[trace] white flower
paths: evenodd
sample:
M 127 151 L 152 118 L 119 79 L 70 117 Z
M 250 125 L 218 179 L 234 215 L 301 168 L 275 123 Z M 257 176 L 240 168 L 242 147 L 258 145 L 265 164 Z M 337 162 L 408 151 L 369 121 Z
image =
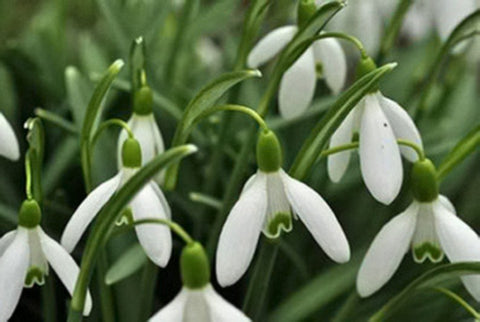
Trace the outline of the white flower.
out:
M 318 66 L 329 88 L 336 94 L 340 92 L 344 85 L 347 71 L 346 59 L 342 48 L 336 39 L 330 38 L 326 38 L 315 41 L 284 74 L 281 81 L 279 91 L 279 109 L 282 116 L 286 118 L 292 118 L 302 114 L 308 107 L 313 97 L 315 89 L 317 75 L 316 71 Z M 247 65 L 252 68 L 256 68 L 271 59 L 278 53 L 292 40 L 298 29 L 296 25 L 288 25 L 273 30 L 257 43 L 250 53 L 247 60 Z
M 262 230 L 265 235 L 271 238 L 279 237 L 281 230 L 290 231 L 292 227 L 290 207 L 306 226 L 316 241 L 331 258 L 340 263 L 347 262 L 350 257 L 350 249 L 345 235 L 333 212 L 321 196 L 308 186 L 288 176 L 283 170 L 280 169 L 274 172 L 264 172 L 260 170 L 248 180 L 244 187 L 239 199 L 231 211 L 221 232 L 216 257 L 216 271 L 219 284 L 225 286 L 235 283 L 246 271 L 251 261 Z
M 242 322 L 251 320 L 239 310 L 220 296 L 209 283 L 203 289 L 190 289 L 184 286 L 179 294 L 166 306 L 149 319 L 149 322 L 222 322 L 226 321 L 233 322 Z
M 8 158 L 12 160 L 18 160 L 20 155 L 18 142 L 14 132 L 11 126 L 1 111 L 0 113 L 0 155 Z
M 146 164 L 159 154 L 163 153 L 165 149 L 161 133 L 154 117 L 153 112 L 145 115 L 138 114 L 134 112 L 128 122 L 128 124 L 135 138 L 139 141 L 142 152 L 142 165 Z M 122 165 L 122 160 L 121 155 L 123 142 L 128 138 L 126 131 L 121 131 L 118 142 L 118 168 L 121 169 Z
M 371 295 L 383 286 L 392 276 L 397 269 L 410 246 L 412 247 L 415 261 L 422 262 L 428 257 L 433 263 L 441 260 L 444 252 L 450 262 L 480 261 L 480 240 L 477 234 L 466 224 L 456 216 L 454 207 L 446 197 L 440 196 L 431 202 L 420 202 L 414 201 L 406 210 L 389 221 L 379 232 L 372 243 L 361 265 L 357 278 L 357 289 L 362 298 Z M 478 302 L 480 298 L 480 275 L 462 276 L 462 281 L 467 289 Z
M 40 284 L 44 284 L 44 276 L 48 274 L 49 263 L 71 295 L 78 277 L 79 269 L 72 257 L 54 240 L 45 234 L 38 225 L 33 228 L 19 226 L 16 230 L 6 233 L 0 240 L 0 321 L 6 321 L 11 317 L 20 298 L 23 287 L 32 287 L 35 283 Z M 85 308 L 83 314 L 87 315 L 91 312 L 92 304 L 89 292 L 87 295 Z
M 414 123 L 406 111 L 394 101 L 386 98 L 378 91 L 364 97 L 359 103 L 349 114 L 333 135 L 330 142 L 330 148 L 350 143 L 355 133 L 359 131 L 359 149 L 361 170 L 364 182 L 374 198 L 385 204 L 390 204 L 399 193 L 403 178 L 403 171 L 400 152 L 410 161 L 416 161 L 418 157 L 413 149 L 403 146 L 399 147 L 396 139 L 402 139 L 410 141 L 422 147 L 421 137 Z M 334 182 L 338 182 L 346 171 L 350 157 L 350 151 L 344 151 L 328 156 L 327 162 L 329 178 Z
M 131 168 L 123 167 L 117 175 L 101 184 L 88 195 L 87 197 L 80 205 L 72 216 L 66 227 L 61 239 L 62 244 L 70 253 L 74 248 L 89 224 L 117 190 L 121 188 L 126 181 L 134 175 L 138 168 Z M 169 260 L 171 253 L 172 243 L 170 230 L 166 226 L 155 224 L 142 224 L 135 227 L 136 233 L 140 243 L 148 256 L 154 263 L 162 267 L 166 266 Z M 161 190 L 155 182 L 151 181 L 142 188 L 132 200 L 129 206 L 133 219 L 137 220 L 149 218 L 171 219 L 171 213 L 170 208 Z

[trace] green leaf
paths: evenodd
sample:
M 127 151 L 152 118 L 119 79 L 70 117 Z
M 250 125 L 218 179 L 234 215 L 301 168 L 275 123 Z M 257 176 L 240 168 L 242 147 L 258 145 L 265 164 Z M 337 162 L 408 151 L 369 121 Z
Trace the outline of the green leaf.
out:
M 324 148 L 333 133 L 337 129 L 348 114 L 358 103 L 364 96 L 377 86 L 379 79 L 395 68 L 396 63 L 391 63 L 382 66 L 364 76 L 356 82 L 346 91 L 339 97 L 313 130 L 303 145 L 294 162 L 290 170 L 290 174 L 297 179 L 301 179 L 306 176 Z
M 69 105 L 71 109 L 73 120 L 77 126 L 78 130 L 80 130 L 82 126 L 85 115 L 85 110 L 88 104 L 89 99 L 92 93 L 92 87 L 87 80 L 83 78 L 83 77 L 77 68 L 73 66 L 68 66 L 65 70 L 65 80 L 67 93 L 67 97 Z
M 71 308 L 68 321 L 78 321 L 78 312 L 83 312 L 88 285 L 96 262 L 104 245 L 108 239 L 118 217 L 131 200 L 157 173 L 170 164 L 197 151 L 196 147 L 192 145 L 185 145 L 173 148 L 157 156 L 151 161 L 138 170 L 106 204 L 99 213 L 95 223 L 87 241 L 83 256 L 79 275 L 75 287 L 71 304 Z
M 108 69 L 107 71 L 96 87 L 94 92 L 90 100 L 86 111 L 81 133 L 81 139 L 80 143 L 81 149 L 81 163 L 87 189 L 87 191 L 90 191 L 92 186 L 91 179 L 91 165 L 90 144 L 90 140 L 93 133 L 93 127 L 101 109 L 101 105 L 103 100 L 111 86 L 113 81 L 121 70 L 124 64 L 123 60 L 116 60 Z
M 467 134 L 449 153 L 438 167 L 437 176 L 440 179 L 444 178 L 454 167 L 462 161 L 473 152 L 480 146 L 480 125 L 479 125 Z
M 391 20 L 386 29 L 380 45 L 380 56 L 385 57 L 389 52 L 393 46 L 394 46 L 404 21 L 404 19 L 409 9 L 413 2 L 413 0 L 400 0 L 391 19 Z
M 105 279 L 105 283 L 108 285 L 112 285 L 128 277 L 136 272 L 141 268 L 147 263 L 148 259 L 141 245 L 136 243 L 125 251 L 112 265 L 107 272 Z
M 186 143 L 186 142 L 194 124 L 199 121 L 204 112 L 210 108 L 226 91 L 239 82 L 252 77 L 260 77 L 261 73 L 257 70 L 243 70 L 243 71 L 227 73 L 222 75 L 203 88 L 189 103 L 184 112 L 181 120 L 176 129 L 172 144 L 173 147 Z M 179 163 L 173 163 L 167 170 L 165 180 L 165 188 L 168 190 L 172 190 L 176 185 L 179 167 Z
M 402 291 L 392 298 L 378 311 L 369 320 L 373 322 L 378 321 L 385 321 L 390 316 L 403 304 L 411 297 L 414 292 L 427 288 L 433 287 L 446 280 L 464 275 L 473 274 L 480 274 L 480 262 L 461 262 L 463 263 L 446 264 L 438 266 L 426 272 L 406 286 Z

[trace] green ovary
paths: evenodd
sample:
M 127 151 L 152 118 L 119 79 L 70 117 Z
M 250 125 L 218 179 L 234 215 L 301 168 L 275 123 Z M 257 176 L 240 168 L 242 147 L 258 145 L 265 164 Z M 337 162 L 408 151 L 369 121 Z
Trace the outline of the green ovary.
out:
M 429 242 L 426 242 L 419 245 L 417 245 L 413 246 L 413 255 L 415 262 L 419 263 L 423 263 L 427 258 L 433 263 L 437 263 L 441 261 L 442 260 L 444 255 L 442 251 L 438 245 L 435 245 Z
M 268 221 L 266 228 L 265 234 L 270 238 L 278 238 L 283 230 L 283 231 L 287 232 L 291 231 L 292 227 L 292 221 L 291 214 L 288 212 L 281 212 L 272 216 L 273 218 L 272 219 Z

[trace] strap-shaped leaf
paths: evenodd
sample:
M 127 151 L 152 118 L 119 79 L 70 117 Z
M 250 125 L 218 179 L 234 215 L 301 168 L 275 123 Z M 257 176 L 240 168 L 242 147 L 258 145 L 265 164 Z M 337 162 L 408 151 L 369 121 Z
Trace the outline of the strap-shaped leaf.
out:
M 105 283 L 108 285 L 112 285 L 130 276 L 139 270 L 148 260 L 148 258 L 142 248 L 140 244 L 136 243 L 125 251 L 112 265 L 107 272 L 105 279 Z
M 111 198 L 98 214 L 96 221 L 88 238 L 84 252 L 80 269 L 71 303 L 71 308 L 68 321 L 77 321 L 81 320 L 81 312 L 83 312 L 88 285 L 97 259 L 115 224 L 115 222 L 122 211 L 143 186 L 149 182 L 157 173 L 170 164 L 197 151 L 196 147 L 192 145 L 184 145 L 178 147 L 172 148 L 156 157 L 142 168 L 124 184 L 122 188 Z
M 380 78 L 395 68 L 396 63 L 391 63 L 382 66 L 364 76 L 356 82 L 346 91 L 340 96 L 313 130 L 311 134 L 304 143 L 293 164 L 290 170 L 290 174 L 297 179 L 301 179 L 305 177 L 317 159 L 336 129 L 337 129 L 348 114 L 366 94 L 372 91 L 377 85 Z
M 440 179 L 444 178 L 452 169 L 480 146 L 480 125 L 479 125 L 468 133 L 449 153 L 442 162 L 438 168 L 437 176 Z
M 186 143 L 186 142 L 194 124 L 199 121 L 199 117 L 217 101 L 226 91 L 239 82 L 252 77 L 260 77 L 261 73 L 257 70 L 243 70 L 243 71 L 227 73 L 222 75 L 203 88 L 190 102 L 186 108 L 181 120 L 178 125 L 172 142 L 172 147 L 174 147 Z M 174 163 L 168 168 L 165 179 L 165 188 L 168 190 L 172 190 L 176 185 L 178 171 L 179 167 L 179 163 Z
M 73 119 L 79 131 L 81 130 L 83 122 L 85 115 L 85 110 L 88 105 L 89 99 L 91 96 L 93 88 L 89 82 L 82 76 L 80 72 L 76 67 L 72 66 L 68 66 L 65 70 L 65 81 L 67 93 L 67 97 L 68 101 L 71 111 Z
M 407 302 L 414 292 L 419 290 L 435 286 L 444 281 L 455 277 L 459 277 L 463 275 L 472 274 L 480 274 L 480 262 L 464 262 L 462 263 L 446 264 L 438 266 L 428 271 L 413 281 L 400 292 L 392 298 L 378 311 L 370 318 L 370 322 L 379 321 L 385 321 L 387 317 L 394 313 L 396 309 L 406 302 Z

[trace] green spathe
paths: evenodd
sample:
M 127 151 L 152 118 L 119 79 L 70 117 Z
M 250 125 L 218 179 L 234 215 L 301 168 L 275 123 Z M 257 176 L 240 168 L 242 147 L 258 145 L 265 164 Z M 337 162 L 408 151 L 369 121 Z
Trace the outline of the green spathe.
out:
M 434 200 L 438 197 L 439 191 L 437 176 L 437 172 L 435 167 L 433 163 L 428 159 L 424 159 L 416 162 L 413 165 L 411 173 L 411 189 L 415 199 L 420 202 L 430 202 Z
M 41 210 L 36 200 L 32 199 L 28 199 L 23 202 L 20 208 L 18 224 L 23 227 L 28 228 L 34 228 L 40 224 L 41 218 Z
M 149 115 L 152 113 L 153 105 L 153 95 L 152 91 L 149 86 L 144 85 L 146 86 L 142 86 L 139 90 L 134 93 L 134 113 L 138 115 Z
M 185 246 L 182 251 L 180 260 L 180 264 L 182 280 L 184 286 L 190 289 L 199 289 L 204 287 L 210 283 L 210 270 L 208 258 L 202 245 L 196 241 Z
M 280 144 L 277 137 L 273 131 L 267 130 L 261 132 L 259 136 L 256 149 L 257 163 L 260 170 L 264 172 L 274 172 L 278 171 L 281 167 L 282 163 L 282 153 L 281 149 Z
M 136 139 L 132 138 L 127 138 L 124 142 L 122 148 L 122 161 L 124 166 L 130 168 L 139 168 L 142 162 L 141 147 L 139 143 Z
M 317 9 L 317 7 L 314 0 L 300 0 L 298 5 L 297 16 L 297 23 L 299 27 L 301 27 L 305 25 L 315 13 Z

